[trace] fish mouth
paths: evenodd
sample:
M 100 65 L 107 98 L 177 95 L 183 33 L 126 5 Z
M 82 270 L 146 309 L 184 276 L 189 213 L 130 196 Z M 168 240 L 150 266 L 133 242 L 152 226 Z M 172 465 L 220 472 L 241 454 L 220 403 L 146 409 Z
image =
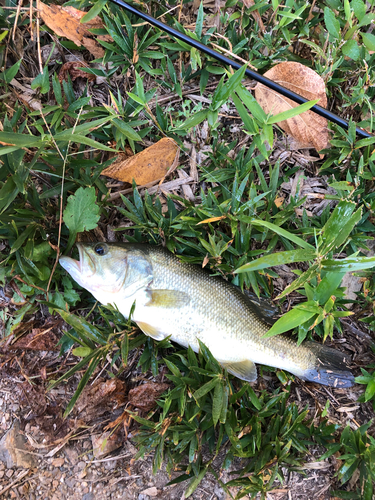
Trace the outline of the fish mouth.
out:
M 95 274 L 96 270 L 95 262 L 91 257 L 89 253 L 85 251 L 84 246 L 78 243 L 77 242 L 77 246 L 79 254 L 79 260 L 76 260 L 70 257 L 64 256 L 60 257 L 59 262 L 62 267 L 70 274 L 74 277 L 83 276 L 84 273 L 86 278 L 90 278 Z M 89 275 L 88 271 L 92 271 Z

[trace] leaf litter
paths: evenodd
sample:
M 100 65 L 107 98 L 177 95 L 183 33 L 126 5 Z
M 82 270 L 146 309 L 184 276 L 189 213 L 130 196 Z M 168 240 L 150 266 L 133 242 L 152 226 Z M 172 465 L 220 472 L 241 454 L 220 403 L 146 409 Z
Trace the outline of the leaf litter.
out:
M 179 152 L 179 147 L 173 139 L 166 137 L 133 156 L 121 155 L 108 167 L 101 172 L 104 175 L 123 182 L 132 183 L 133 179 L 137 185 L 142 185 L 159 182 L 174 171 L 178 164 Z
M 324 81 L 317 73 L 310 68 L 299 63 L 287 61 L 278 64 L 264 74 L 264 76 L 309 100 L 319 99 L 318 105 L 326 108 L 327 104 L 326 89 Z M 281 128 L 299 142 L 301 148 L 315 148 L 317 152 L 329 147 L 328 123 L 326 119 L 311 111 L 306 111 L 301 114 L 278 123 Z M 275 115 L 298 106 L 296 103 L 262 84 L 258 83 L 255 88 L 255 96 L 258 102 L 266 113 Z M 319 156 L 323 158 L 324 154 Z

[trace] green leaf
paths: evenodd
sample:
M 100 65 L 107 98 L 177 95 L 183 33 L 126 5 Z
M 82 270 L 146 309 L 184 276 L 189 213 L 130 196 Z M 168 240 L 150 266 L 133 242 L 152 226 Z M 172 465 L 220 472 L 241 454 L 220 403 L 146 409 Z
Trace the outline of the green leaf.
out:
M 355 225 L 358 223 L 362 216 L 362 210 L 360 209 L 353 214 L 356 206 L 354 202 L 342 200 L 335 208 L 327 222 L 323 228 L 319 243 L 319 254 L 324 255 L 345 243 Z
M 188 498 L 196 489 L 204 477 L 209 467 L 205 466 L 201 471 L 197 477 L 193 478 L 189 485 L 184 494 L 185 498 Z
M 58 307 L 57 311 L 66 322 L 75 329 L 80 338 L 85 342 L 87 347 L 94 349 L 95 347 L 95 342 L 103 346 L 106 345 L 106 339 L 102 337 L 101 331 L 81 317 L 73 314 L 59 308 Z
M 309 101 L 298 106 L 290 109 L 288 110 L 272 116 L 268 119 L 267 120 L 267 124 L 273 124 L 286 120 L 295 116 L 297 116 L 310 109 L 316 104 L 320 101 L 318 100 L 320 99 Z
M 10 132 L 6 132 L 0 131 L 0 141 L 8 145 L 12 145 L 16 146 L 20 148 L 25 147 L 35 147 L 39 146 L 43 144 L 43 140 L 39 137 L 34 136 L 30 134 L 22 134 Z
M 375 51 L 375 35 L 374 35 L 370 33 L 361 33 L 362 39 L 363 42 L 367 49 L 371 51 Z
M 18 194 L 19 190 L 12 177 L 9 177 L 4 184 L 0 190 L 0 213 L 2 213 L 11 204 Z
M 322 260 L 321 263 L 322 269 L 333 272 L 334 271 L 340 273 L 357 271 L 374 267 L 375 265 L 375 257 L 353 257 L 355 258 L 338 259 L 334 259 Z
M 86 23 L 90 21 L 100 13 L 106 4 L 107 0 L 98 0 L 88 12 L 81 18 L 80 22 L 82 23 Z
M 199 39 L 201 38 L 202 34 L 203 23 L 204 19 L 203 2 L 201 1 L 198 11 L 196 22 L 195 32 Z
M 349 182 L 347 181 L 340 181 L 338 182 L 334 182 L 329 184 L 329 186 L 336 190 L 343 190 L 351 192 L 356 188 Z
M 88 347 L 82 347 L 82 346 L 72 350 L 72 354 L 78 357 L 82 357 L 83 358 L 89 355 L 92 351 L 92 349 Z
M 286 332 L 302 324 L 307 321 L 317 313 L 310 311 L 301 309 L 293 308 L 281 317 L 262 338 L 269 338 L 276 335 Z
M 255 226 L 265 227 L 293 242 L 299 246 L 306 249 L 315 251 L 314 247 L 297 236 L 274 224 L 269 222 L 254 219 L 250 222 Z
M 41 95 L 42 94 L 46 94 L 49 90 L 50 86 L 49 82 L 49 78 L 48 67 L 43 68 L 43 72 L 38 75 L 37 76 L 31 83 L 31 88 L 34 89 L 40 88 Z
M 299 288 L 316 275 L 318 267 L 318 263 L 315 263 L 306 271 L 298 278 L 294 281 L 286 288 L 285 287 L 284 291 L 277 296 L 276 299 L 279 299 L 285 296 L 295 290 Z
M 81 394 L 83 390 L 87 384 L 92 374 L 95 370 L 100 360 L 100 352 L 94 352 L 85 357 L 82 361 L 84 362 L 87 361 L 89 356 L 93 355 L 93 358 L 89 360 L 89 366 L 80 381 L 78 385 L 77 389 L 69 403 L 64 413 L 64 418 L 66 418 L 73 408 L 77 400 Z
M 134 141 L 142 141 L 141 137 L 135 130 L 122 120 L 115 118 L 112 123 L 128 138 Z
M 335 272 L 328 272 L 324 278 L 320 282 L 314 293 L 314 299 L 318 301 L 320 305 L 324 305 L 330 298 L 334 293 L 340 285 L 345 273 Z
M 374 397 L 375 393 L 375 378 L 374 378 L 368 382 L 367 387 L 365 393 L 365 402 L 369 401 L 370 400 Z
M 61 133 L 55 139 L 56 141 L 67 142 L 72 142 L 78 144 L 84 144 L 93 148 L 106 151 L 115 152 L 115 150 L 107 146 L 85 136 L 74 133 L 70 134 L 71 133 Z
M 324 11 L 324 19 L 326 27 L 330 35 L 334 38 L 338 39 L 340 36 L 340 24 L 338 19 L 334 12 L 329 8 L 325 6 Z
M 288 263 L 310 261 L 316 259 L 316 254 L 314 251 L 305 249 L 302 250 L 298 249 L 299 250 L 294 250 L 274 253 L 264 256 L 242 266 L 234 271 L 235 274 L 251 271 L 259 270 Z
M 351 2 L 351 6 L 354 11 L 356 18 L 360 21 L 365 16 L 366 12 L 366 5 L 364 1 L 360 0 L 352 0 Z
M 20 66 L 22 62 L 21 58 L 19 61 L 9 68 L 1 73 L 0 74 L 0 81 L 2 80 L 6 82 L 6 83 L 10 83 L 16 75 L 18 73 Z
M 220 382 L 215 385 L 214 393 L 213 397 L 212 416 L 214 427 L 217 423 L 220 417 L 222 410 L 223 401 L 224 393 L 224 389 L 223 382 L 220 381 Z
M 195 400 L 198 400 L 210 391 L 218 384 L 220 383 L 220 379 L 218 377 L 214 377 L 214 378 L 202 386 L 196 391 L 194 392 L 193 396 Z
M 246 64 L 239 69 L 232 75 L 230 77 L 225 84 L 223 84 L 221 88 L 219 87 L 215 92 L 212 98 L 212 106 L 213 110 L 217 110 L 229 97 L 239 86 L 241 82 L 244 77 L 246 69 Z
M 125 331 L 124 336 L 124 337 L 121 343 L 121 354 L 122 362 L 124 366 L 127 366 L 127 362 L 129 350 L 129 337 L 127 333 Z
M 204 121 L 207 117 L 208 113 L 208 109 L 207 109 L 199 111 L 185 121 L 181 126 L 173 130 L 188 130 Z
M 360 56 L 360 49 L 358 44 L 355 40 L 351 39 L 344 44 L 342 48 L 342 52 L 348 57 L 356 61 Z
M 262 108 L 251 93 L 244 87 L 241 85 L 235 90 L 238 96 L 254 117 L 260 124 L 264 124 L 266 120 L 267 116 Z
M 91 230 L 97 227 L 97 223 L 100 217 L 99 214 L 100 209 L 96 202 L 95 187 L 87 188 L 80 187 L 75 193 L 68 198 L 66 207 L 63 213 L 63 220 L 70 232 L 68 246 L 70 249 L 75 240 L 77 233 Z

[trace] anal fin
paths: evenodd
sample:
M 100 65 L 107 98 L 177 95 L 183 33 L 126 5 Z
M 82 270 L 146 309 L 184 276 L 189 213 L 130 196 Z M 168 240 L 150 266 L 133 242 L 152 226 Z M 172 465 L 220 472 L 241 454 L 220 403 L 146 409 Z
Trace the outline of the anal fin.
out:
M 248 360 L 244 360 L 239 362 L 226 362 L 220 361 L 220 364 L 225 368 L 226 368 L 228 372 L 242 380 L 250 382 L 255 382 L 257 378 L 257 370 L 255 365 L 252 361 Z
M 160 331 L 160 330 L 153 326 L 143 322 L 137 322 L 138 327 L 147 335 L 154 339 L 155 340 L 160 341 L 167 337 L 168 335 Z
M 173 308 L 180 308 L 185 306 L 189 304 L 190 298 L 188 294 L 184 292 L 176 290 L 170 290 L 164 289 L 156 290 L 148 289 L 147 291 L 150 298 L 146 305 L 148 307 Z

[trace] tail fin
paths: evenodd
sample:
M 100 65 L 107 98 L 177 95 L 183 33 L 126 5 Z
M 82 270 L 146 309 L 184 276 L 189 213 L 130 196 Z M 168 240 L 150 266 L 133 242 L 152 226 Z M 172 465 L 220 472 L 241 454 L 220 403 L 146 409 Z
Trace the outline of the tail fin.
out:
M 316 359 L 315 366 L 305 371 L 301 377 L 304 380 L 318 383 L 323 385 L 341 388 L 346 387 L 351 387 L 354 383 L 354 376 L 348 368 L 346 364 L 348 359 L 344 354 L 336 350 L 314 342 L 304 342 L 303 345 L 311 350 Z

